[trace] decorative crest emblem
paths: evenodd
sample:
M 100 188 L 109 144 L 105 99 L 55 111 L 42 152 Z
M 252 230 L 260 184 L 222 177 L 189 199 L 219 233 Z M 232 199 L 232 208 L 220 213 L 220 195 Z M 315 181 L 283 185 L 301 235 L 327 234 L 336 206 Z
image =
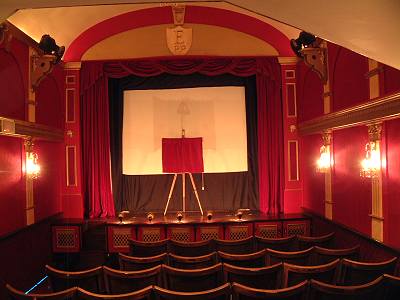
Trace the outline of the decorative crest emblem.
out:
M 185 13 L 185 5 L 175 5 L 171 6 L 173 14 L 174 22 L 175 27 L 171 28 L 167 28 L 166 31 L 167 45 L 170 51 L 175 55 L 182 55 L 186 54 L 189 50 L 191 46 L 192 42 L 192 28 L 183 28 Z

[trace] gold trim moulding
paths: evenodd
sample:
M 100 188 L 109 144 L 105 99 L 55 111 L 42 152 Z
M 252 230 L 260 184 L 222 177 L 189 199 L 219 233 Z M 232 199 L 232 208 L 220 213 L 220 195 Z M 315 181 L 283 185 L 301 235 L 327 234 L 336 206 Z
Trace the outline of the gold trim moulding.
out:
M 316 134 L 328 129 L 335 130 L 354 126 L 365 125 L 384 121 L 400 117 L 400 93 L 396 93 L 385 97 L 378 98 L 369 102 L 336 112 L 327 114 L 325 115 L 299 124 L 299 134 L 302 135 Z
M 384 218 L 373 214 L 369 214 L 369 216 L 373 219 L 380 221 L 384 221 Z
M 30 137 L 37 139 L 49 140 L 54 141 L 64 141 L 64 134 L 62 130 L 48 126 L 30 122 L 19 120 L 17 120 L 0 117 L 0 120 L 6 120 L 14 123 L 15 129 L 11 132 L 0 132 L 0 135 L 4 135 L 23 138 Z

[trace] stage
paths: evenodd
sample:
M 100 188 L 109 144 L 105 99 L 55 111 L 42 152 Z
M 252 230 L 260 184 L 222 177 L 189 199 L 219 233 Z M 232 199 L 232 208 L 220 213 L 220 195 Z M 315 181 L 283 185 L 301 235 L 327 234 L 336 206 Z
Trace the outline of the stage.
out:
M 237 240 L 256 235 L 266 238 L 276 238 L 294 235 L 309 235 L 311 230 L 309 218 L 301 214 L 285 214 L 277 216 L 271 216 L 257 211 L 241 210 L 242 216 L 238 215 L 238 211 L 221 211 L 211 212 L 211 219 L 207 211 L 203 216 L 198 212 L 170 212 L 164 216 L 162 212 L 154 212 L 149 220 L 149 213 L 131 214 L 127 212 L 115 218 L 82 220 L 63 219 L 53 225 L 53 252 L 79 252 L 82 244 L 83 235 L 87 239 L 92 239 L 89 228 L 103 228 L 105 235 L 105 243 L 104 248 L 108 253 L 129 252 L 129 239 L 147 242 L 153 242 L 167 238 L 183 242 L 191 242 L 209 239 L 218 239 Z M 182 219 L 178 221 L 178 214 L 182 215 Z

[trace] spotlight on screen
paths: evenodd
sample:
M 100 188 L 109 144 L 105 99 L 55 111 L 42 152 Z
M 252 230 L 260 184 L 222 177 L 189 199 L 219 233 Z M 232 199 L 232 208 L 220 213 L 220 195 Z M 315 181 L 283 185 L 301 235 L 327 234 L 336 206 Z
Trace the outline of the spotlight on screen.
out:
M 153 212 L 152 214 L 151 212 L 147 214 L 147 218 L 149 223 L 151 223 L 154 218 Z
M 210 221 L 211 220 L 213 216 L 212 212 L 207 212 L 207 220 Z
M 55 63 L 57 64 L 61 59 L 65 51 L 65 47 L 63 46 L 58 46 L 55 41 L 50 35 L 46 34 L 41 37 L 41 39 L 39 43 L 39 48 L 43 51 L 45 55 L 54 55 L 56 58 Z
M 293 51 L 298 57 L 302 57 L 303 56 L 301 52 L 302 49 L 311 45 L 316 41 L 316 37 L 312 34 L 304 31 L 302 31 L 297 39 L 291 39 L 290 41 L 290 45 Z
M 243 212 L 243 211 L 239 209 L 238 211 L 237 209 L 236 215 L 238 220 L 242 220 Z
M 176 217 L 179 223 L 180 222 L 181 222 L 183 218 L 183 216 L 182 212 L 178 212 L 176 216 Z
M 121 211 L 118 215 L 119 222 L 122 223 L 123 221 L 124 215 Z

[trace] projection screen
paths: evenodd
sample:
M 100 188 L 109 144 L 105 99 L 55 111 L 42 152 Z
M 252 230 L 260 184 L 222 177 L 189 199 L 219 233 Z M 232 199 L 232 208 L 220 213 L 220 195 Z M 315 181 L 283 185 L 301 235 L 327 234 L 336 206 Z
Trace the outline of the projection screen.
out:
M 176 138 L 181 137 L 184 128 L 186 137 L 203 137 L 203 147 L 204 173 L 234 172 L 247 171 L 247 146 L 245 96 L 245 87 L 238 87 L 227 86 L 223 87 L 207 87 L 153 90 L 124 90 L 124 105 L 122 142 L 123 162 L 123 175 L 139 175 L 162 174 L 162 138 Z

